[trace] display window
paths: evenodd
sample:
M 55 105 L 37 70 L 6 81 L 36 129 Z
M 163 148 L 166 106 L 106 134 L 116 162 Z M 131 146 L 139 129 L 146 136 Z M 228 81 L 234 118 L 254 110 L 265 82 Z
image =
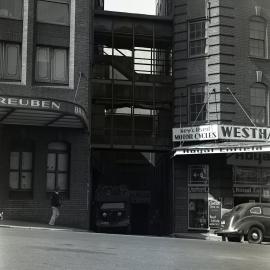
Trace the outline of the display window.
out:
M 188 228 L 193 230 L 197 230 L 208 229 L 209 225 L 208 219 L 208 200 L 209 182 L 208 165 L 190 165 L 189 167 L 188 202 L 189 207 L 188 208 Z

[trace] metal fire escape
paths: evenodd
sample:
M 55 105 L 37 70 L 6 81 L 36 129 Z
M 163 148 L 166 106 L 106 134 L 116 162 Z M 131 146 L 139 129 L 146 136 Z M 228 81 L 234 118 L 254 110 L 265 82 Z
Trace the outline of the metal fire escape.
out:
M 164 17 L 132 14 L 95 10 L 94 35 L 95 44 L 94 49 L 93 88 L 92 95 L 92 141 L 94 146 L 110 148 L 110 147 L 141 148 L 152 150 L 165 150 L 169 148 L 171 138 L 172 98 L 171 58 L 172 38 L 172 24 L 171 19 Z

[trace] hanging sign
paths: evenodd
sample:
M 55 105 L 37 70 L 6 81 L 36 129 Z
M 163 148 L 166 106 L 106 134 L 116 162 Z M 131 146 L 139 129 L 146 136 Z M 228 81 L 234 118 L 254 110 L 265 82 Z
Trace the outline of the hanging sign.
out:
M 212 124 L 214 125 L 204 125 L 191 127 L 175 128 L 173 130 L 173 142 L 197 141 L 201 141 L 218 140 L 220 139 L 225 140 L 250 141 L 270 141 L 270 128 L 249 126 L 224 125 Z

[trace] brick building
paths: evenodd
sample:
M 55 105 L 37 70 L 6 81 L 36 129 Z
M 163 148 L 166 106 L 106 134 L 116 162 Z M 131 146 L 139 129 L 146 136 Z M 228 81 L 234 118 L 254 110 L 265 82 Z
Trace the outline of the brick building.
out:
M 89 196 L 89 138 L 87 113 L 88 109 L 88 75 L 90 71 L 90 61 L 89 44 L 91 44 L 89 12 L 91 13 L 90 1 L 71 0 L 55 1 L 9 0 L 0 2 L 0 82 L 1 98 L 0 111 L 1 125 L 0 129 L 1 161 L 0 172 L 1 176 L 0 187 L 0 208 L 4 213 L 5 218 L 48 222 L 50 211 L 49 194 L 58 186 L 64 201 L 58 223 L 87 228 L 89 228 L 89 210 L 88 206 Z
M 156 16 L 141 15 L 104 11 L 104 1 L 72 0 L 10 0 L 0 2 L 0 139 L 1 153 L 0 210 L 4 211 L 7 218 L 47 222 L 50 213 L 49 200 L 51 191 L 59 186 L 64 200 L 59 223 L 79 227 L 95 229 L 96 217 L 95 191 L 100 186 L 126 186 L 132 195 L 130 200 L 132 233 L 148 234 L 163 234 L 193 230 L 208 230 L 218 225 L 221 211 L 245 201 L 269 201 L 270 172 L 268 147 L 269 133 L 269 72 L 267 67 L 269 55 L 269 15 L 270 5 L 267 0 L 191 0 L 156 0 Z
M 269 202 L 269 151 L 268 147 L 269 135 L 269 72 L 268 68 L 269 32 L 269 1 L 243 1 L 219 0 L 207 1 L 201 0 L 187 1 L 175 0 L 173 9 L 174 41 L 173 67 L 174 83 L 174 155 L 174 222 L 173 231 L 206 230 L 219 226 L 221 212 L 225 211 L 240 203 L 252 201 Z

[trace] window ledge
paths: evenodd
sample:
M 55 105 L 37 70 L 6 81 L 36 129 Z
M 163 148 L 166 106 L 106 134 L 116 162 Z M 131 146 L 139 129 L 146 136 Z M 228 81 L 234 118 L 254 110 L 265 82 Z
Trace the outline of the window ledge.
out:
M 14 85 L 25 86 L 26 84 L 19 81 L 0 81 L 0 84 Z
M 269 58 L 261 57 L 251 56 L 247 56 L 251 59 L 265 61 L 270 60 Z
M 60 89 L 67 90 L 74 90 L 74 88 L 69 87 L 71 86 L 65 85 L 42 85 L 37 84 L 33 85 L 33 88 L 46 88 L 57 89 L 62 90 Z

